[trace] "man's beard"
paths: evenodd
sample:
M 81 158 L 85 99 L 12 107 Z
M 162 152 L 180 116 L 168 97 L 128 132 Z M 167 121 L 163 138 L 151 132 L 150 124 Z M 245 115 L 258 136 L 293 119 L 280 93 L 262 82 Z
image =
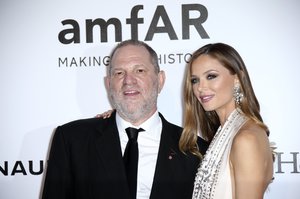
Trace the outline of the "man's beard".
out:
M 110 90 L 111 95 L 110 96 L 111 101 L 112 105 L 116 110 L 122 118 L 129 122 L 133 123 L 137 123 L 137 122 L 142 120 L 145 119 L 150 116 L 151 112 L 155 109 L 156 109 L 157 103 L 158 91 L 157 89 L 152 91 L 150 95 L 148 95 L 146 99 L 142 101 L 137 102 L 137 103 L 124 100 L 120 97 L 119 97 L 117 93 L 112 90 Z

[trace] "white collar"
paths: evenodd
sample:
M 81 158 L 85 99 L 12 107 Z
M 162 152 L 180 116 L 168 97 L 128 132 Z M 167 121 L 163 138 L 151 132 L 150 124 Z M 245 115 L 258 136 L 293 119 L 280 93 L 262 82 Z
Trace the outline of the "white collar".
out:
M 157 131 L 152 132 L 154 131 L 150 130 L 154 128 L 152 127 L 156 127 L 160 125 L 161 125 L 161 119 L 159 116 L 159 114 L 157 110 L 152 116 L 143 123 L 141 125 L 137 126 L 132 125 L 131 123 L 126 121 L 122 118 L 120 116 L 117 112 L 116 115 L 116 121 L 118 129 L 121 135 L 123 135 L 124 134 L 120 132 L 125 132 L 126 127 L 142 128 L 147 132 L 151 133 L 151 138 L 152 136 L 159 139 L 161 134 L 161 132 L 154 133 Z

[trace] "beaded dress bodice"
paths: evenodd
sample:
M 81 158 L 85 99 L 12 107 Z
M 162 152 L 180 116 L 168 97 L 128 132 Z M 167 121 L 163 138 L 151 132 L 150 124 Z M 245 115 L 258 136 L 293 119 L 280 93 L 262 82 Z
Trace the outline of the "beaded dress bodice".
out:
M 229 163 L 229 156 L 233 139 L 239 130 L 248 119 L 241 111 L 241 110 L 237 108 L 230 114 L 223 127 L 220 126 L 213 139 L 205 155 L 204 156 L 195 178 L 193 194 L 192 199 L 232 199 L 232 192 L 230 172 Z

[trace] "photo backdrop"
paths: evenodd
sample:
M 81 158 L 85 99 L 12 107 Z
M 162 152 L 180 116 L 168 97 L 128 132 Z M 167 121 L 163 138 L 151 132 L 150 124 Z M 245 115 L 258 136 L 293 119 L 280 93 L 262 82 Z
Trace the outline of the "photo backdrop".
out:
M 266 199 L 300 198 L 300 144 L 300 129 L 298 122 L 300 108 L 299 101 L 300 72 L 299 65 L 300 49 L 299 0 L 288 0 L 240 1 L 236 0 L 220 1 L 215 0 L 203 1 L 180 0 L 138 1 L 54 0 L 35 1 L 5 0 L 0 2 L 0 91 L 1 95 L 0 108 L 0 199 L 39 198 L 46 163 L 49 144 L 54 130 L 57 126 L 76 119 L 93 117 L 97 114 L 110 109 L 104 85 L 105 68 L 109 60 L 108 56 L 112 48 L 120 41 L 132 38 L 137 38 L 151 45 L 159 55 L 161 68 L 166 72 L 167 79 L 163 90 L 159 97 L 159 109 L 170 122 L 182 125 L 182 81 L 185 66 L 192 52 L 206 43 L 221 42 L 228 43 L 239 51 L 247 66 L 257 96 L 260 102 L 262 114 L 271 131 L 270 140 L 276 143 L 278 153 L 274 165 L 275 180 L 269 187 L 265 195 Z

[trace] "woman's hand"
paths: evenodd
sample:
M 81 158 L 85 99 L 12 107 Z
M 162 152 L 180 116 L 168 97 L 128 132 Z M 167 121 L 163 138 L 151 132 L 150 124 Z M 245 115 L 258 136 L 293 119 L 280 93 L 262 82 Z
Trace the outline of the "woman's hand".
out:
M 114 110 L 109 110 L 100 114 L 98 114 L 94 117 L 99 118 L 103 118 L 104 119 L 109 118 Z

